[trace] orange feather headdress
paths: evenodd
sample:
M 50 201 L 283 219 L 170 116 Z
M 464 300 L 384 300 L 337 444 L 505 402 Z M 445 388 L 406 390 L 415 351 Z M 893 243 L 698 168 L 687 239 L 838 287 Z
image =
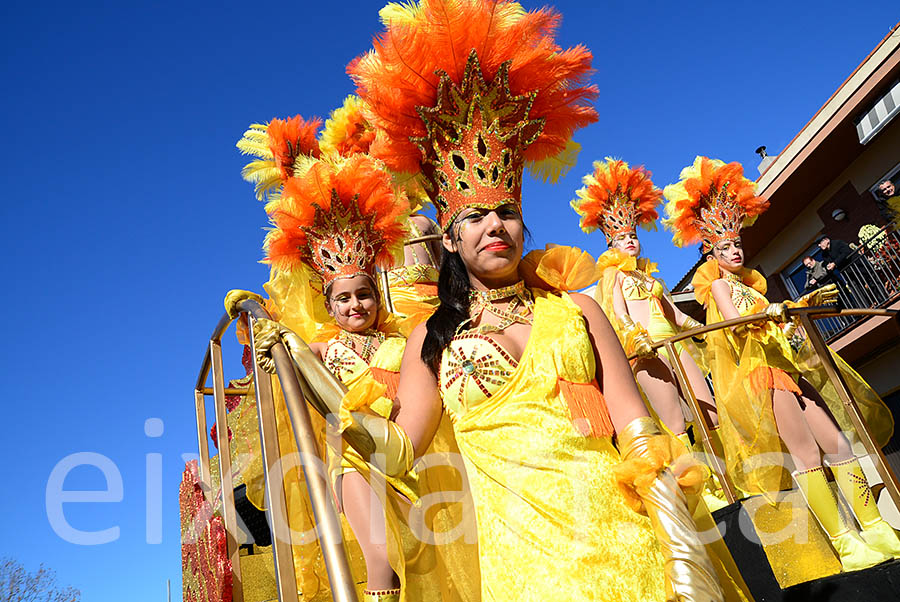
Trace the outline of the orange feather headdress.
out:
M 307 121 L 298 115 L 288 119 L 273 118 L 267 125 L 252 124 L 236 145 L 242 153 L 259 157 L 242 168 L 242 175 L 244 179 L 254 184 L 257 198 L 261 200 L 268 197 L 299 169 L 302 162 L 310 157 L 315 158 L 320 156 L 321 152 L 316 134 L 323 121 L 317 117 Z
M 590 101 L 597 96 L 597 89 L 584 82 L 590 73 L 591 53 L 582 46 L 562 50 L 553 39 L 561 17 L 550 9 L 527 12 L 518 3 L 507 0 L 423 0 L 408 4 L 389 3 L 380 14 L 386 29 L 374 42 L 374 48 L 347 66 L 377 134 L 370 151 L 395 172 L 422 173 L 429 196 L 436 207 L 441 225 L 445 230 L 465 207 L 495 208 L 508 203 L 521 204 L 521 173 L 525 163 L 543 179 L 558 177 L 575 162 L 578 146 L 570 141 L 575 130 L 598 120 Z
M 768 208 L 769 204 L 767 200 L 756 195 L 756 184 L 743 176 L 743 167 L 737 162 L 727 163 L 699 155 L 692 165 L 682 169 L 679 182 L 666 187 L 663 192 L 667 200 L 665 207 L 668 218 L 663 221 L 664 225 L 673 232 L 674 243 L 679 247 L 701 242 L 705 253 L 720 241 L 739 237 L 741 228 L 751 226 L 756 218 Z
M 280 270 L 290 272 L 305 264 L 321 277 L 324 289 L 336 279 L 365 274 L 374 278 L 375 267 L 391 268 L 402 252 L 403 242 L 408 235 L 406 221 L 409 211 L 409 204 L 404 194 L 395 192 L 390 176 L 379 162 L 364 154 L 354 154 L 348 158 L 314 159 L 304 172 L 286 181 L 280 198 L 266 207 L 274 226 L 265 239 L 266 261 Z
M 639 225 L 649 230 L 653 228 L 658 215 L 656 209 L 662 199 L 662 191 L 657 188 L 650 179 L 651 173 L 643 167 L 632 168 L 625 162 L 618 159 L 607 158 L 602 162 L 598 161 L 594 163 L 594 171 L 583 178 L 584 186 L 577 191 L 577 198 L 571 201 L 572 208 L 581 216 L 580 225 L 584 232 L 589 233 L 599 228 L 605 233 L 608 244 L 612 242 L 616 235 L 635 231 Z
M 362 102 L 357 96 L 349 95 L 345 100 L 342 106 L 332 112 L 319 137 L 319 144 L 323 153 L 333 153 L 344 157 L 358 153 L 368 153 L 371 145 L 375 138 L 375 132 L 364 116 Z

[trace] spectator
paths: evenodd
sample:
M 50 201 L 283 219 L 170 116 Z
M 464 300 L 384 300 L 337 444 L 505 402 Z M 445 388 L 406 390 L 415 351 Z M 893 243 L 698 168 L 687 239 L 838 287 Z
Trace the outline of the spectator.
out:
M 830 273 L 839 273 L 849 262 L 853 255 L 853 249 L 844 241 L 836 239 L 832 242 L 828 236 L 824 236 L 818 241 L 818 245 L 822 252 L 822 261 L 826 269 Z
M 854 254 L 853 249 L 844 241 L 836 239 L 832 242 L 828 236 L 823 236 L 817 243 L 822 252 L 822 262 L 829 276 L 838 287 L 841 293 L 837 305 L 847 307 L 857 307 L 856 297 L 847 285 L 840 273 L 843 268 L 848 265 Z
M 806 275 L 805 292 L 811 291 L 833 282 L 833 279 L 826 269 L 824 265 L 821 261 L 817 261 L 811 256 L 805 256 L 802 261 L 806 269 Z
M 888 220 L 894 222 L 895 224 L 900 223 L 900 194 L 897 194 L 897 190 L 895 185 L 889 178 L 880 183 L 878 187 L 879 205 L 883 212 L 887 216 Z

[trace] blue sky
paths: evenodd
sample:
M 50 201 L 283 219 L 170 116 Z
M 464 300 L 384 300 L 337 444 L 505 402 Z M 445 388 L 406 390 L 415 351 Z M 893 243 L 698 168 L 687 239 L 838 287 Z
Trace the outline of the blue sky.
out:
M 250 122 L 297 114 L 326 116 L 352 89 L 343 66 L 369 46 L 381 2 L 278 3 L 6 2 L 0 20 L 3 144 L 1 151 L 3 275 L 7 292 L 3 361 L 7 374 L 0 456 L 6 464 L 7 490 L 0 503 L 4 534 L 0 550 L 34 569 L 41 561 L 57 570 L 61 582 L 81 589 L 86 600 L 164 601 L 166 579 L 172 579 L 175 600 L 181 591 L 177 493 L 185 453 L 197 452 L 191 391 L 208 335 L 222 312 L 222 295 L 232 287 L 260 290 L 268 271 L 258 264 L 265 214 L 238 173 L 244 161 L 233 145 Z M 585 44 L 594 51 L 600 122 L 576 135 L 584 147 L 577 168 L 556 186 L 525 182 L 525 216 L 537 247 L 549 242 L 576 244 L 596 255 L 605 250 L 601 235 L 582 235 L 567 204 L 593 160 L 613 155 L 650 168 L 658 185 L 668 184 L 698 154 L 743 162 L 750 177 L 756 176 L 757 145 L 777 154 L 900 18 L 896 2 L 877 0 L 854 12 L 844 2 L 736 3 L 618 3 L 560 0 L 562 45 Z M 119 526 L 117 540 L 93 547 L 67 543 L 52 529 L 45 506 L 47 481 L 56 464 L 81 451 L 109 457 L 123 480 L 120 502 L 65 505 L 65 518 L 73 527 L 90 532 Z M 664 232 L 642 236 L 646 254 L 660 263 L 663 277 L 673 285 L 696 259 L 696 250 L 676 250 Z M 146 543 L 147 454 L 162 454 L 162 543 Z M 104 489 L 101 471 L 84 466 L 71 470 L 65 489 Z M 242 375 L 237 347 L 225 349 L 232 378 Z M 143 429 L 148 417 L 163 420 L 163 435 L 151 439 Z

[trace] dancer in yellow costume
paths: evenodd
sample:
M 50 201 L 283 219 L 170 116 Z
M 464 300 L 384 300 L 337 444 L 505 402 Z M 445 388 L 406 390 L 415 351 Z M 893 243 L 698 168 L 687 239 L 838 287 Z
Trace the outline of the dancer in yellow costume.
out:
M 402 315 L 415 315 L 430 311 L 437 303 L 437 282 L 441 248 L 435 239 L 424 242 L 405 245 L 401 262 L 387 270 L 390 300 L 394 313 Z M 367 153 L 375 138 L 375 133 L 364 114 L 365 108 L 358 96 L 350 95 L 345 100 L 342 106 L 334 111 L 326 122 L 320 138 L 320 145 L 324 153 L 334 153 L 344 156 L 359 152 Z M 396 186 L 407 192 L 414 209 L 407 219 L 410 239 L 415 239 L 438 233 L 437 225 L 420 211 L 427 199 L 416 177 L 397 175 L 393 178 Z
M 375 281 L 375 267 L 395 265 L 402 255 L 402 243 L 408 236 L 409 204 L 403 191 L 380 164 L 363 153 L 369 147 L 365 132 L 348 127 L 347 108 L 359 105 L 352 96 L 345 104 L 343 120 L 332 115 L 321 136 L 321 147 L 309 140 L 321 122 L 293 118 L 251 128 L 238 146 L 260 158 L 245 169 L 245 177 L 257 183 L 257 194 L 269 196 L 266 208 L 276 228 L 266 237 L 267 262 L 272 264 L 272 278 L 265 287 L 271 298 L 265 302 L 272 315 L 312 342 L 312 349 L 334 375 L 349 387 L 368 379 L 381 384 L 387 397 L 371 409 L 383 417 L 389 418 L 405 342 L 396 319 L 384 310 Z M 408 600 L 472 599 L 467 583 L 476 577 L 461 570 L 456 580 L 444 578 L 451 559 L 439 560 L 410 535 L 404 523 L 404 500 L 394 495 L 388 501 L 373 496 L 368 481 L 368 467 L 358 453 L 344 446 L 341 462 L 331 453 L 330 469 L 337 497 L 363 553 L 368 583 L 365 600 L 399 600 L 401 582 Z M 327 595 L 327 580 L 316 540 L 293 546 L 304 599 Z M 296 470 L 286 477 L 290 526 L 295 531 L 308 531 L 314 524 L 300 473 Z M 283 454 L 296 451 L 283 398 L 278 394 L 279 439 Z M 231 314 L 237 302 L 251 293 L 235 290 L 225 301 Z M 324 445 L 325 424 L 317 418 L 320 448 Z M 405 482 L 398 489 L 409 498 L 416 494 Z M 469 570 L 472 563 L 462 559 L 457 565 Z M 440 442 L 451 451 L 455 450 L 450 439 Z M 386 525 L 384 501 L 390 503 Z M 361 566 L 353 565 L 354 573 L 361 574 Z M 271 330 L 281 326 L 268 322 Z
M 382 440 L 386 465 L 397 471 L 407 470 L 430 443 L 443 409 L 449 412 L 474 499 L 483 600 L 684 600 L 723 600 L 711 560 L 695 538 L 685 497 L 669 468 L 674 440 L 661 432 L 644 407 L 617 339 L 601 309 L 591 298 L 559 291 L 577 280 L 566 268 L 582 266 L 581 255 L 560 247 L 522 261 L 521 175 L 526 161 L 539 172 L 556 172 L 574 159 L 573 131 L 597 119 L 589 101 L 597 91 L 584 83 L 592 59 L 586 48 L 561 49 L 552 37 L 560 16 L 548 9 L 528 13 L 515 2 L 479 0 L 444 2 L 426 0 L 413 4 L 391 4 L 380 13 L 386 28 L 371 50 L 348 67 L 379 135 L 371 151 L 395 171 L 423 174 L 443 232 L 444 253 L 438 286 L 441 303 L 434 315 L 412 333 L 402 363 L 396 423 Z M 703 471 L 695 466 L 681 475 L 685 485 L 699 488 Z M 525 284 L 535 278 L 544 279 L 543 289 Z M 634 513 L 631 508 L 641 508 L 650 518 Z M 615 487 L 617 477 L 627 497 Z M 589 279 L 596 273 L 588 261 Z
M 831 540 L 845 571 L 862 569 L 900 555 L 900 541 L 891 527 L 882 520 L 861 468 L 842 429 L 851 430 L 840 403 L 809 351 L 795 353 L 778 322 L 785 322 L 784 307 L 832 303 L 836 295 L 833 285 L 813 292 L 795 303 L 769 303 L 765 297 L 766 283 L 761 273 L 745 268 L 740 232 L 768 207 L 768 201 L 755 195 L 755 184 L 744 177 L 741 166 L 698 156 L 693 165 L 683 169 L 679 183 L 665 187 L 667 226 L 672 229 L 677 246 L 701 242 L 709 260 L 698 269 L 692 281 L 697 299 L 707 309 L 707 324 L 764 311 L 773 321 L 711 332 L 706 337 L 729 474 L 746 494 L 766 494 L 786 487 L 786 470 L 767 453 L 781 451 L 784 443 L 794 464 L 793 475 L 811 510 Z M 875 394 L 849 366 L 839 361 L 860 407 L 883 445 L 890 436 L 893 426 L 891 415 Z M 839 488 L 861 526 L 861 537 L 844 522 L 824 474 L 822 453 L 835 476 Z
M 656 209 L 662 199 L 662 191 L 654 186 L 649 172 L 642 167 L 633 168 L 621 160 L 608 158 L 602 162 L 595 162 L 593 172 L 584 177 L 582 187 L 570 205 L 581 216 L 580 226 L 587 234 L 599 229 L 604 233 L 609 249 L 599 258 L 598 267 L 601 274 L 594 294 L 617 333 L 627 356 L 639 355 L 631 364 L 636 379 L 649 403 L 662 422 L 687 448 L 691 448 L 682 407 L 684 397 L 675 378 L 667 349 L 653 350 L 651 344 L 702 324 L 679 310 L 669 296 L 662 281 L 653 277 L 657 265 L 641 256 L 641 245 L 637 235 L 638 226 L 650 230 L 658 217 Z M 707 423 L 715 431 L 719 425 L 714 403 L 703 372 L 694 357 L 701 358 L 699 350 L 690 341 L 676 343 L 676 349 L 696 398 L 705 412 Z M 705 497 L 711 510 L 724 507 L 725 501 L 711 492 Z

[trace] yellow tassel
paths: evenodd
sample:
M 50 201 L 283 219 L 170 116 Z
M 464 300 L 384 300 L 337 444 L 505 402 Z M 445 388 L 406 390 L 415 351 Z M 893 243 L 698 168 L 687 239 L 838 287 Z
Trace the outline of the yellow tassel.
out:
M 561 379 L 557 379 L 560 390 L 567 403 L 572 421 L 576 428 L 582 436 L 609 437 L 614 433 L 614 429 L 605 400 L 595 379 L 589 383 L 574 383 Z

